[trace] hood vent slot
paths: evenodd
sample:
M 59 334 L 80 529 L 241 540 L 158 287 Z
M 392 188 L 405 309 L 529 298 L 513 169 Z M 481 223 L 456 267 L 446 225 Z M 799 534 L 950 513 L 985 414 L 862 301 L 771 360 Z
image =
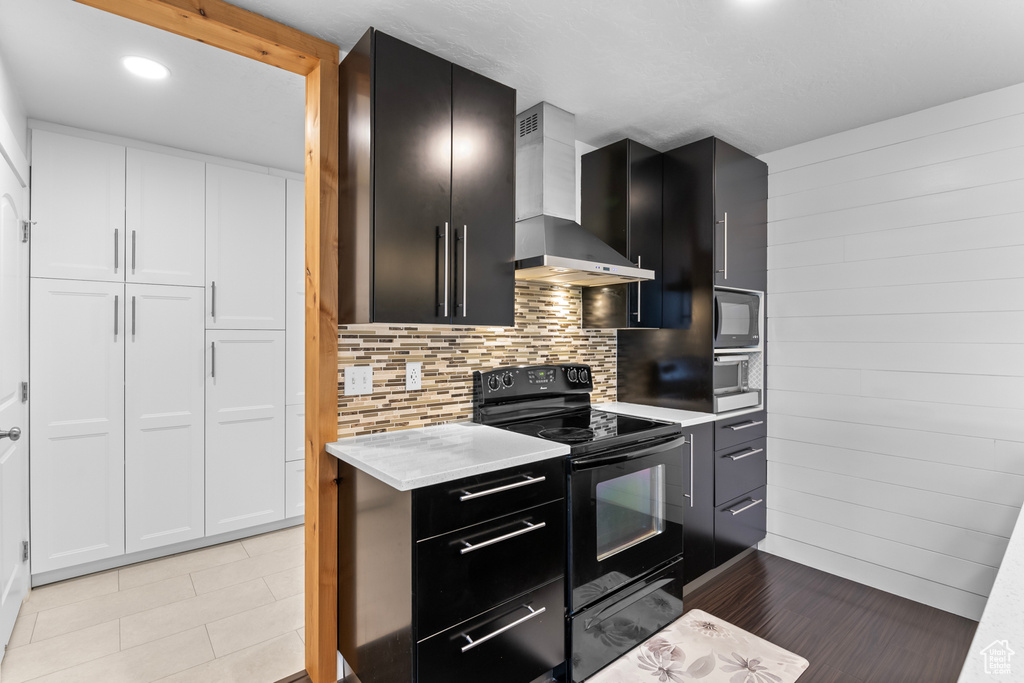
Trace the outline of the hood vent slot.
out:
M 538 130 L 539 128 L 538 119 L 538 115 L 535 111 L 532 115 L 522 118 L 519 123 L 519 137 L 524 137 Z

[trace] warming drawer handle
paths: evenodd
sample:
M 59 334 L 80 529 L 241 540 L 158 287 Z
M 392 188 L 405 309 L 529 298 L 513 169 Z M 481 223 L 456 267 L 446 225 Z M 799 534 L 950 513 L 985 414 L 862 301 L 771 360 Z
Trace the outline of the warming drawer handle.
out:
M 488 540 L 474 545 L 464 541 L 465 547 L 460 550 L 460 554 L 464 555 L 477 550 L 520 536 L 546 527 L 546 522 L 542 522 L 538 524 L 534 524 L 524 521 L 525 527 L 509 533 Z
M 737 431 L 764 424 L 763 420 L 758 421 L 750 421 L 743 423 L 729 426 L 728 429 L 733 431 Z
M 743 512 L 760 504 L 764 502 L 763 499 L 752 499 L 752 502 L 739 509 L 732 509 L 726 510 L 734 516 Z
M 494 494 L 533 484 L 544 482 L 547 476 L 533 477 L 529 475 L 522 475 L 526 477 L 524 480 L 474 493 L 469 493 L 462 490 L 463 495 L 458 499 L 463 502 Z
M 469 643 L 461 648 L 461 652 L 465 653 L 473 648 L 486 642 L 542 614 L 546 611 L 546 607 L 535 610 L 528 605 L 523 605 L 530 613 L 523 617 L 487 635 L 475 640 L 466 634 L 461 634 Z
M 764 449 L 760 448 L 752 448 L 744 452 L 727 456 L 730 460 L 737 461 L 756 454 L 763 452 Z

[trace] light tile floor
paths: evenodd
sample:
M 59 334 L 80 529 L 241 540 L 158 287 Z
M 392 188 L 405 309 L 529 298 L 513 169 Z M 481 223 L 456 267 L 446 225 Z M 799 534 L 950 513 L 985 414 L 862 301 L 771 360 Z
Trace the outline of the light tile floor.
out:
M 303 669 L 304 531 L 301 526 L 33 589 L 22 608 L 0 670 L 1 683 L 147 683 L 153 681 L 212 683 L 273 683 Z

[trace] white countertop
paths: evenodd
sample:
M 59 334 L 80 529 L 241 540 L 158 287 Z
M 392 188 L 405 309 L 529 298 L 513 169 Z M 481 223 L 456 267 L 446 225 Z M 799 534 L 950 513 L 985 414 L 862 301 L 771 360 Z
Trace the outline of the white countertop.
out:
M 1023 508 L 1011 537 L 959 679 L 959 683 L 971 683 L 993 681 L 1024 681 L 1024 578 L 1024 510 Z M 1010 675 L 985 674 L 986 660 L 982 650 L 988 650 L 993 654 L 1003 646 L 1016 653 L 1008 659 Z
M 615 402 L 611 403 L 593 404 L 593 408 L 621 414 L 680 423 L 684 427 L 743 415 L 761 411 L 762 407 L 757 407 L 733 411 L 722 415 L 673 409 L 639 404 Z
M 470 422 L 457 423 L 347 438 L 328 444 L 326 450 L 339 459 L 371 475 L 398 490 L 405 491 L 569 454 L 569 446 Z

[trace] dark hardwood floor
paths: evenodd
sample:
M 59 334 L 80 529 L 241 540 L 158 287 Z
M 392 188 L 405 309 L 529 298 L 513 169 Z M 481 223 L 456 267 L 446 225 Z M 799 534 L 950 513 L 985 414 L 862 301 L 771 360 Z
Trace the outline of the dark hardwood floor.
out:
M 807 659 L 811 664 L 798 683 L 956 683 L 977 626 L 976 622 L 771 555 L 755 552 L 685 598 L 686 609 L 701 609 Z M 309 683 L 309 678 L 301 672 L 278 683 Z

